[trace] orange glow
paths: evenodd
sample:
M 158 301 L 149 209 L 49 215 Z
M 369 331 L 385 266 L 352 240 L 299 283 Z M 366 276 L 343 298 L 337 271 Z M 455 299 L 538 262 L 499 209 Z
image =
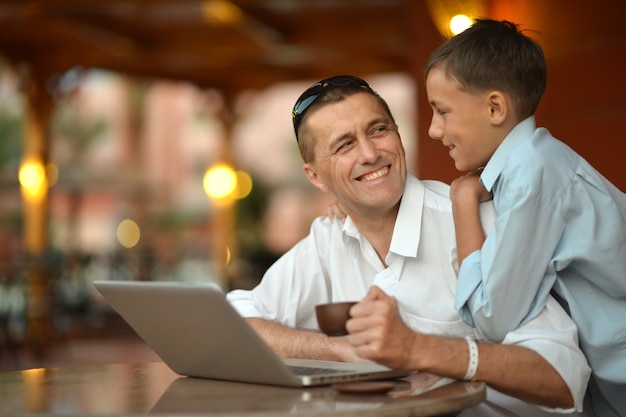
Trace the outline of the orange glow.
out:
M 39 201 L 46 195 L 48 187 L 48 182 L 45 168 L 41 162 L 37 161 L 27 161 L 22 164 L 19 170 L 18 178 L 25 197 L 30 200 Z

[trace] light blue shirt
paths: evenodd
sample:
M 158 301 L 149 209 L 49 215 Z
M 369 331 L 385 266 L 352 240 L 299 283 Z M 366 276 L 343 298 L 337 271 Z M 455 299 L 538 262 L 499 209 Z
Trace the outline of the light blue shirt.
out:
M 626 195 L 614 186 L 578 154 L 543 128 L 536 129 L 534 116 L 518 124 L 502 142 L 482 172 L 481 180 L 487 190 L 492 191 L 497 217 L 495 227 L 487 236 L 481 249 L 472 253 L 464 260 L 460 269 L 455 306 L 465 321 L 477 327 L 489 340 L 500 341 L 513 328 L 529 320 L 541 311 L 552 288 L 565 302 L 579 330 L 580 342 L 601 388 L 606 384 L 626 384 Z M 615 400 L 626 416 L 626 389 L 616 390 Z M 603 391 L 607 396 L 611 396 L 608 389 Z

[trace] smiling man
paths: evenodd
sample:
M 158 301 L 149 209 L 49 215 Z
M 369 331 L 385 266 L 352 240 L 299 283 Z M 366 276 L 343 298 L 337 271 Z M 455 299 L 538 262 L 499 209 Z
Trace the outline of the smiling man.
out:
M 461 414 L 482 416 L 551 415 L 548 411 L 574 412 L 581 410 L 589 373 L 586 361 L 578 348 L 576 326 L 556 302 L 551 299 L 538 317 L 510 333 L 501 344 L 481 343 L 481 334 L 463 322 L 454 307 L 458 268 L 449 187 L 441 182 L 419 180 L 407 171 L 404 150 L 397 126 L 386 102 L 362 79 L 350 76 L 337 76 L 315 83 L 300 96 L 292 112 L 295 133 L 304 162 L 304 172 L 312 184 L 335 197 L 346 216 L 345 220 L 318 217 L 313 223 L 309 234 L 268 269 L 260 284 L 251 291 L 232 290 L 227 299 L 280 356 L 341 361 L 375 361 L 396 369 L 425 371 L 445 377 L 485 381 L 489 386 L 488 401 Z M 315 305 L 329 302 L 362 300 L 351 309 L 348 337 L 329 337 L 319 332 L 315 316 Z M 493 206 L 489 203 L 482 207 L 484 225 L 493 225 Z

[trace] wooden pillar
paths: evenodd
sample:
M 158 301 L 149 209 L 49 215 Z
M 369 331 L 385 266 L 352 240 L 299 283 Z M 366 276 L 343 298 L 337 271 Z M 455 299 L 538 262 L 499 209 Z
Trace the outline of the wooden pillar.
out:
M 136 222 L 141 232 L 141 237 L 136 247 L 125 251 L 128 255 L 136 257 L 135 261 L 138 266 L 136 279 L 143 281 L 153 280 L 152 273 L 154 265 L 154 253 L 153 249 L 154 235 L 153 223 L 151 222 L 150 209 L 152 197 L 151 189 L 146 182 L 145 171 L 145 162 L 142 152 L 143 146 L 142 141 L 145 122 L 145 111 L 146 97 L 152 83 L 125 75 L 123 79 L 127 110 L 125 114 L 127 118 L 123 131 L 126 138 L 128 150 L 121 169 L 127 176 L 128 187 L 125 191 L 125 196 L 129 198 L 132 209 L 130 214 Z
M 51 261 L 48 256 L 48 212 L 49 194 L 46 170 L 49 159 L 49 123 L 53 105 L 52 98 L 46 90 L 46 80 L 43 75 L 30 71 L 21 75 L 27 102 L 24 131 L 24 144 L 23 157 L 20 173 L 20 178 L 23 201 L 24 235 L 24 244 L 26 255 L 26 314 L 29 343 L 37 355 L 44 354 L 51 340 L 50 299 L 48 289 L 51 270 Z
M 211 256 L 212 260 L 222 284 L 229 288 L 232 286 L 231 265 L 238 255 L 238 251 L 235 233 L 235 213 L 236 201 L 233 197 L 228 197 L 223 199 L 213 200 L 212 227 Z M 234 108 L 235 93 L 224 92 L 223 103 L 219 116 L 222 123 L 224 134 L 224 139 L 220 157 L 218 162 L 234 168 L 232 152 L 232 132 L 236 119 Z

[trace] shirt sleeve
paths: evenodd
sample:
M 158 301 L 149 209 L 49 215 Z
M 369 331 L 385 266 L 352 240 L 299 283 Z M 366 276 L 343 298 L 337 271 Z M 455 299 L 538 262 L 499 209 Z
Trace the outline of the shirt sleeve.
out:
M 482 248 L 466 257 L 460 267 L 455 307 L 465 322 L 478 328 L 491 341 L 501 341 L 508 332 L 531 319 L 541 312 L 556 278 L 556 271 L 549 266 L 552 254 L 564 230 L 563 221 L 551 213 L 557 212 L 539 198 L 531 185 L 515 190 L 509 189 L 500 196 L 497 207 L 498 214 L 493 231 L 488 234 Z
M 541 408 L 560 413 L 582 411 L 583 403 L 591 370 L 578 344 L 578 335 L 576 325 L 553 297 L 547 297 L 546 305 L 539 315 L 519 328 L 507 334 L 502 343 L 504 344 L 522 346 L 537 352 L 553 367 L 566 383 L 574 400 L 574 409 L 554 409 L 542 407 Z
M 315 305 L 326 302 L 330 293 L 330 285 L 325 273 L 326 268 L 324 261 L 326 253 L 323 243 L 330 227 L 336 227 L 331 220 L 319 218 L 313 222 L 310 234 L 302 240 L 277 260 L 265 273 L 260 283 L 252 290 L 235 289 L 227 294 L 227 299 L 243 317 L 252 317 L 261 318 L 294 328 L 317 329 L 317 323 L 315 316 Z

